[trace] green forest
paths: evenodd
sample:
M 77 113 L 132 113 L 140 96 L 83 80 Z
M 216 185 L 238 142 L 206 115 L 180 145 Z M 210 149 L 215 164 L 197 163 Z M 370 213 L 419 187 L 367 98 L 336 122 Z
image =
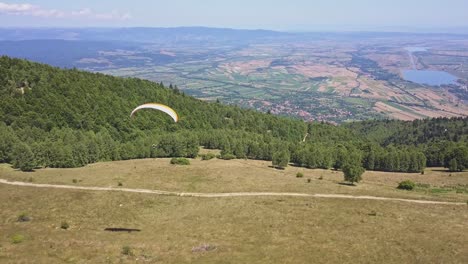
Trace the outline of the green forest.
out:
M 445 167 L 452 171 L 461 171 L 468 167 L 468 118 L 438 118 L 408 122 L 393 120 L 377 120 L 351 123 L 339 126 L 322 123 L 306 123 L 300 120 L 276 116 L 214 102 L 205 102 L 186 95 L 175 86 L 133 78 L 123 78 L 71 69 L 60 69 L 46 65 L 2 56 L 0 60 L 0 163 L 10 163 L 16 168 L 26 171 L 44 167 L 63 168 L 80 167 L 92 162 L 163 157 L 181 157 L 194 158 L 198 156 L 199 146 L 211 149 L 222 149 L 221 158 L 230 159 L 234 158 L 268 160 L 282 167 L 289 162 L 308 168 L 330 168 L 341 169 L 347 166 L 371 170 L 421 173 L 425 167 Z M 130 118 L 130 113 L 136 106 L 150 102 L 156 102 L 170 106 L 179 114 L 180 120 L 176 123 L 168 116 L 158 111 L 139 111 L 135 117 Z

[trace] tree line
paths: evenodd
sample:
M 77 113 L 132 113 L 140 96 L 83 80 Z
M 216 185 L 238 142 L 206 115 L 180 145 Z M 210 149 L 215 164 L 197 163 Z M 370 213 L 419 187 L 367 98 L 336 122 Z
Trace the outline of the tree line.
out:
M 467 133 L 468 118 L 437 119 L 409 122 L 385 120 L 381 121 L 367 121 L 338 126 L 322 123 L 306 123 L 299 120 L 275 116 L 233 106 L 222 105 L 218 102 L 206 102 L 187 96 L 175 86 L 132 78 L 121 78 L 71 69 L 65 70 L 23 60 L 0 57 L 0 152 L 0 162 L 10 163 L 19 168 L 29 170 L 39 167 L 77 167 L 100 161 L 164 157 L 197 157 L 199 145 L 209 148 L 222 150 L 222 158 L 246 158 L 272 161 L 280 167 L 290 162 L 300 166 L 311 168 L 359 169 L 410 172 L 420 172 L 427 166 L 445 166 L 456 171 L 468 168 Z M 140 111 L 133 120 L 128 115 L 134 107 L 146 102 L 157 102 L 169 105 L 178 112 L 181 120 L 175 124 L 165 115 L 155 111 Z

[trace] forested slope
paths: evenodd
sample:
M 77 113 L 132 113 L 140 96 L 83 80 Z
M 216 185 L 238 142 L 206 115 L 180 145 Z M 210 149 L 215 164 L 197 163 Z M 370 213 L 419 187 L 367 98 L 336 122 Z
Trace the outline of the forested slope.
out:
M 65 70 L 23 60 L 0 57 L 0 162 L 7 162 L 26 170 L 36 167 L 76 167 L 99 161 L 155 157 L 197 157 L 198 145 L 222 149 L 223 158 L 234 157 L 270 160 L 279 153 L 298 165 L 313 168 L 340 168 L 345 164 L 350 163 L 376 170 L 420 172 L 425 166 L 427 157 L 429 166 L 449 165 L 454 158 L 458 170 L 468 166 L 465 155 L 467 151 L 466 136 L 467 119 L 445 120 L 450 126 L 450 133 L 459 136 L 444 136 L 445 126 L 430 127 L 434 133 L 414 139 L 401 133 L 416 133 L 407 127 L 408 123 L 396 121 L 373 121 L 342 126 L 335 126 L 319 123 L 308 124 L 303 122 L 220 104 L 204 102 L 185 95 L 176 88 L 170 89 L 161 84 L 133 78 L 119 78 L 106 75 L 84 72 L 73 69 Z M 133 120 L 128 116 L 135 106 L 149 102 L 159 102 L 170 106 L 178 112 L 181 121 L 173 123 L 169 117 L 156 111 L 141 111 Z M 433 157 L 432 152 L 435 145 L 439 149 L 451 146 L 442 157 Z M 306 142 L 302 141 L 307 133 Z

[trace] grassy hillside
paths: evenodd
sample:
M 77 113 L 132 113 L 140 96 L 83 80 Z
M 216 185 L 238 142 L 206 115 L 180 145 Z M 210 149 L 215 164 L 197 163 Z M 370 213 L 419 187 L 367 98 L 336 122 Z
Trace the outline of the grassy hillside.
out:
M 401 125 L 419 127 L 421 123 L 386 122 L 384 128 L 367 133 L 365 127 L 373 127 L 373 122 L 348 126 L 334 126 L 325 124 L 304 122 L 219 104 L 203 102 L 185 95 L 174 87 L 133 78 L 121 78 L 84 72 L 73 69 L 65 70 L 23 60 L 0 57 L 0 131 L 3 136 L 0 140 L 0 162 L 6 162 L 24 170 L 31 170 L 37 167 L 77 167 L 100 161 L 156 157 L 196 157 L 199 145 L 222 150 L 221 155 L 227 158 L 235 157 L 268 160 L 279 157 L 308 168 L 333 168 L 340 169 L 348 163 L 374 170 L 420 172 L 428 163 L 432 166 L 447 166 L 454 170 L 462 170 L 468 166 L 468 149 L 466 145 L 466 119 L 447 120 L 451 134 L 462 136 L 443 138 L 444 142 L 438 141 L 444 126 L 431 127 L 431 133 L 411 145 L 405 144 L 410 135 L 395 137 L 399 133 L 415 133 L 411 130 L 400 130 Z M 149 102 L 157 102 L 169 105 L 179 113 L 180 122 L 174 123 L 165 115 L 156 111 L 142 111 L 133 120 L 128 115 L 135 106 Z M 430 155 L 437 146 L 441 155 L 434 157 Z M 381 122 L 376 122 L 376 127 L 382 127 Z M 451 145 L 440 150 L 446 143 Z M 393 138 L 390 145 L 386 139 Z
M 0 262 L 29 263 L 220 263 L 417 263 L 466 263 L 468 259 L 466 244 L 468 230 L 466 205 L 445 204 L 441 205 L 388 201 L 295 197 L 238 197 L 206 198 L 167 196 L 157 196 L 153 194 L 23 187 L 0 184 L 0 219 Z M 77 187 L 90 186 L 155 189 L 185 192 L 290 192 L 364 195 L 465 202 L 467 198 L 467 173 L 450 173 L 427 169 L 425 175 L 401 173 L 366 172 L 362 183 L 358 186 L 341 185 L 341 172 L 290 167 L 283 171 L 269 168 L 270 162 L 245 160 L 226 161 L 215 159 L 207 161 L 193 160 L 190 167 L 171 166 L 168 159 L 146 159 L 92 164 L 82 168 L 68 169 L 46 169 L 31 173 L 21 172 L 0 164 L 0 175 L 10 180 L 69 185 Z M 415 191 L 396 190 L 396 185 L 403 179 L 411 179 L 420 184 Z M 136 228 L 142 232 L 108 232 L 103 229 L 111 227 Z M 29 221 L 17 222 L 20 215 L 29 217 Z M 304 178 L 296 178 L 296 171 L 304 172 Z M 68 230 L 61 227 L 68 223 Z

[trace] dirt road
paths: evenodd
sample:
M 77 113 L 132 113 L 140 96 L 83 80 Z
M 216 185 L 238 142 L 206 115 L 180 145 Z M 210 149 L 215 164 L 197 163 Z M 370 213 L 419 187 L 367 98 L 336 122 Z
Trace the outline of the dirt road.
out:
M 371 200 L 392 201 L 424 204 L 447 205 L 466 205 L 466 203 L 454 202 L 448 202 L 424 200 L 419 200 L 399 198 L 368 196 L 342 195 L 343 194 L 316 194 L 294 193 L 270 192 L 247 192 L 225 193 L 196 193 L 172 192 L 157 190 L 141 189 L 137 189 L 106 187 L 89 187 L 65 185 L 40 184 L 24 182 L 11 181 L 0 179 L 0 183 L 8 185 L 29 187 L 42 188 L 73 189 L 72 190 L 103 191 L 129 192 L 136 193 L 140 193 L 162 195 L 186 197 L 216 198 L 229 197 L 254 197 L 269 196 L 292 197 L 330 198 L 333 199 L 352 199 Z

